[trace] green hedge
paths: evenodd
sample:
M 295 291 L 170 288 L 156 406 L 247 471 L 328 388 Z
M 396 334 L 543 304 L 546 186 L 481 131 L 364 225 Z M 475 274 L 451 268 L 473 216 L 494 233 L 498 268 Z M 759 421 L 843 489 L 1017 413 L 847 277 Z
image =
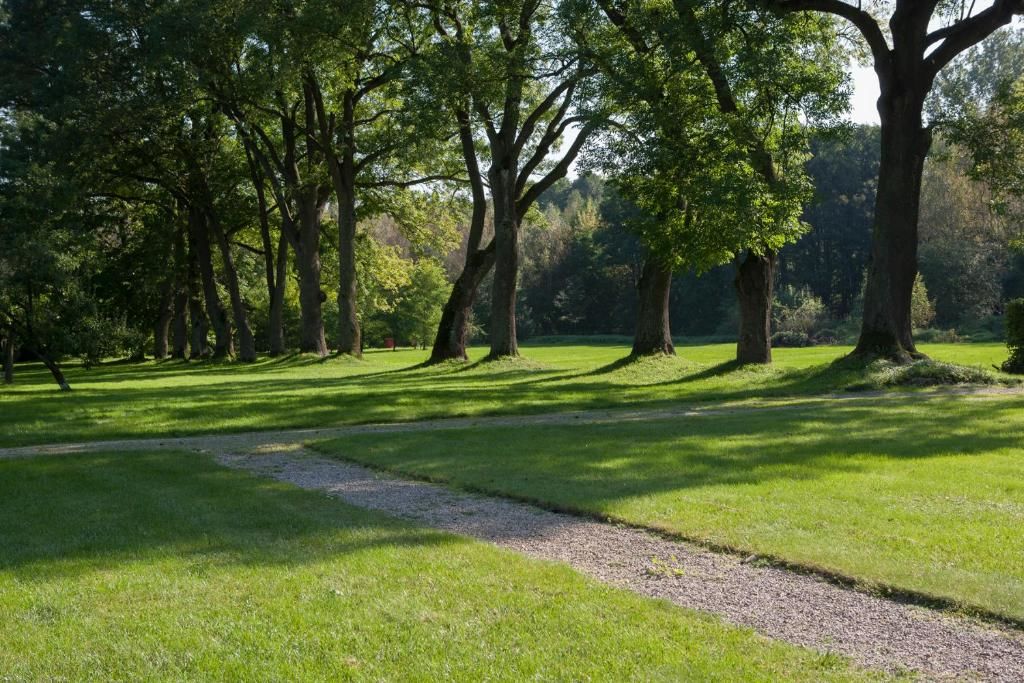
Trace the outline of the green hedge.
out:
M 1024 374 L 1024 299 L 1017 299 L 1008 303 L 1006 313 L 1006 331 L 1007 345 L 1010 351 L 1010 357 L 1003 365 L 1003 371 L 1011 373 Z

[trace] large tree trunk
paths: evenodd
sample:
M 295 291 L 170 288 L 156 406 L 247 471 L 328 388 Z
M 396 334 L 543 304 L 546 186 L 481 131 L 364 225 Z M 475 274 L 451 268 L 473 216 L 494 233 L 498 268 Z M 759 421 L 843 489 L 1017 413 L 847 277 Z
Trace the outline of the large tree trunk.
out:
M 255 340 L 248 319 L 248 315 L 241 294 L 237 271 L 227 236 L 215 216 L 209 216 L 208 224 L 216 239 L 222 258 L 225 279 L 235 325 L 239 335 L 239 360 L 246 362 L 252 362 L 256 360 Z
M 636 330 L 633 344 L 632 355 L 636 356 L 656 354 L 675 355 L 670 329 L 669 310 L 670 292 L 672 276 L 671 270 L 649 257 L 644 265 L 638 287 L 639 295 Z
M 863 357 L 880 357 L 903 363 L 920 356 L 912 338 L 911 301 L 917 266 L 919 206 L 924 161 L 931 144 L 931 133 L 922 127 L 921 105 L 906 95 L 880 98 L 881 126 L 881 156 L 874 222 L 871 259 L 869 264 L 861 332 L 854 354 Z
M 495 259 L 495 244 L 493 240 L 488 247 L 468 255 L 464 269 L 454 284 L 451 294 L 444 308 L 430 358 L 428 362 L 432 364 L 451 360 L 466 361 L 468 357 L 466 349 L 469 325 L 473 304 L 480 284 L 494 265 Z
M 491 187 L 494 199 L 495 235 L 495 260 L 491 307 L 489 359 L 519 355 L 516 328 L 516 304 L 519 252 L 519 221 L 515 198 L 516 174 L 507 168 L 499 168 L 491 172 Z
M 324 205 L 319 201 L 317 187 L 306 190 L 309 196 L 303 197 L 299 207 L 300 232 L 296 247 L 296 262 L 299 278 L 299 297 L 301 317 L 300 344 L 300 351 L 314 354 L 325 358 L 329 353 L 326 341 L 322 313 L 322 305 L 326 298 L 321 288 L 320 227 Z M 349 253 L 353 258 L 351 267 L 354 274 L 354 255 L 350 252 L 354 244 L 354 225 L 351 234 Z M 339 219 L 339 238 L 344 232 L 348 241 L 348 226 L 342 227 Z M 354 206 L 352 206 L 350 220 L 354 223 Z
M 220 301 L 212 258 L 208 227 L 205 214 L 199 208 L 189 208 L 189 216 L 190 236 L 201 280 L 207 315 L 215 335 L 215 343 L 213 351 L 214 359 L 234 356 L 233 338 L 227 313 Z M 193 327 L 196 328 L 195 319 L 193 315 Z M 193 348 L 193 358 L 197 351 Z
M 13 336 L 8 336 L 3 343 L 3 380 L 5 384 L 12 384 L 14 379 L 15 344 L 14 346 Z
M 282 355 L 285 351 L 284 324 L 283 326 L 284 304 L 287 286 L 288 243 L 283 234 L 279 238 L 274 269 L 274 279 L 268 283 L 269 289 L 268 342 L 269 356 L 274 357 Z
M 167 358 L 169 351 L 169 339 L 170 325 L 174 316 L 174 291 L 175 279 L 173 275 L 167 281 L 162 290 L 157 320 L 154 326 L 154 359 L 161 360 Z
M 734 283 L 737 294 L 740 312 L 740 327 L 737 348 L 737 361 L 741 364 L 767 364 L 772 362 L 771 337 L 771 311 L 773 292 L 775 254 L 770 252 L 762 256 L 748 250 L 746 257 L 738 267 Z

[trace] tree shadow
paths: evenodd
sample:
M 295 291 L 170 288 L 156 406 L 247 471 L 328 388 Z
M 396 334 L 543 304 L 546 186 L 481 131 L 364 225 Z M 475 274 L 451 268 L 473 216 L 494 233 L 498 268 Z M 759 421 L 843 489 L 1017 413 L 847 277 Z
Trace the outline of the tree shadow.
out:
M 463 542 L 456 538 L 333 501 L 296 488 L 218 466 L 208 457 L 193 453 L 163 452 L 153 453 L 86 454 L 0 462 L 0 517 L 6 521 L 0 528 L 0 571 L 12 572 L 21 581 L 40 581 L 98 571 L 149 558 L 175 557 L 196 565 L 297 566 L 380 547 L 421 547 Z

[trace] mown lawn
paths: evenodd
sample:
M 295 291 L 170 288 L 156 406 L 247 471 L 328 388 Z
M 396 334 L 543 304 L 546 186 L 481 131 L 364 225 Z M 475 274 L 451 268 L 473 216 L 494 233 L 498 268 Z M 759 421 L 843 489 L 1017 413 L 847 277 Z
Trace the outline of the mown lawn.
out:
M 420 368 L 425 351 L 371 352 L 361 361 L 334 358 L 323 362 L 307 358 L 263 359 L 254 364 L 157 362 L 106 365 L 87 370 L 73 366 L 66 372 L 74 391 L 61 395 L 44 369 L 37 365 L 18 366 L 15 385 L 0 388 L 0 447 L 49 442 L 324 426 L 381 421 L 400 421 L 464 415 L 514 414 L 623 406 L 655 406 L 677 402 L 740 401 L 771 397 L 805 396 L 842 389 L 860 377 L 829 365 L 850 349 L 834 347 L 776 350 L 776 364 L 769 368 L 736 369 L 729 364 L 735 346 L 723 344 L 679 348 L 679 360 L 620 364 L 629 348 L 612 345 L 525 347 L 523 361 Z M 988 367 L 1005 359 L 1005 347 L 996 343 L 923 346 L 935 358 L 958 363 Z
M 413 526 L 353 508 L 323 496 L 218 467 L 208 458 L 188 453 L 118 454 L 0 461 L 0 678 L 12 680 L 849 680 L 867 677 L 838 659 L 770 641 L 704 616 L 596 584 L 560 565 L 537 562 L 475 542 Z
M 464 429 L 451 431 L 351 437 L 317 444 L 317 449 L 371 465 L 656 528 L 690 538 L 818 568 L 866 582 L 924 594 L 1024 622 L 1024 397 L 1014 395 L 1001 397 L 889 397 L 877 403 L 841 400 L 666 420 L 594 425 Z

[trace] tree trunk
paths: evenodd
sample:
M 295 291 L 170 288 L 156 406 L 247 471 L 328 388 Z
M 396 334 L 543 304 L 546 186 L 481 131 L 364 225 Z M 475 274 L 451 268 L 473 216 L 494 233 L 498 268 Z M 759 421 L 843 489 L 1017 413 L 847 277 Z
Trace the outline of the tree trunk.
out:
M 214 359 L 234 356 L 233 338 L 227 313 L 220 301 L 212 259 L 206 215 L 199 209 L 190 207 L 189 214 L 190 237 L 192 242 L 192 249 L 195 254 L 202 285 L 208 319 L 214 331 L 215 341 L 213 352 Z M 195 339 L 195 319 L 193 315 L 193 327 Z M 204 342 L 200 347 L 200 354 L 205 347 Z M 197 356 L 193 348 L 193 357 Z
M 516 302 L 519 254 L 519 217 L 517 213 L 515 197 L 516 175 L 507 168 L 500 168 L 490 174 L 494 202 L 495 232 L 495 258 L 490 327 L 490 359 L 519 355 L 516 326 Z
M 452 360 L 466 361 L 468 357 L 466 349 L 469 324 L 473 304 L 480 284 L 494 265 L 495 259 L 495 244 L 493 240 L 488 247 L 467 256 L 467 260 L 463 270 L 454 284 L 451 294 L 444 308 L 430 358 L 427 363 L 431 364 Z
M 356 220 L 355 196 L 347 192 L 339 200 L 339 284 L 338 297 L 339 317 L 338 340 L 338 353 L 356 356 L 362 356 L 361 334 L 357 306 L 357 274 L 355 248 Z
M 188 358 L 189 345 L 188 318 L 188 305 L 189 297 L 187 289 L 180 287 L 175 294 L 174 300 L 173 335 L 172 359 L 183 360 Z
M 741 364 L 767 364 L 772 362 L 771 341 L 771 305 L 772 307 L 775 254 L 769 251 L 764 257 L 749 251 L 739 267 L 734 281 L 740 309 L 740 326 L 737 350 L 737 361 Z
M 169 339 L 170 325 L 174 316 L 174 289 L 175 279 L 172 275 L 165 284 L 161 295 L 158 317 L 154 327 L 154 359 L 161 360 L 167 358 L 169 350 Z
M 256 360 L 255 340 L 248 319 L 248 315 L 241 295 L 237 271 L 227 236 L 217 218 L 211 215 L 208 219 L 208 225 L 218 244 L 222 259 L 225 278 L 235 325 L 239 335 L 239 360 L 246 362 L 252 362 Z
M 672 275 L 671 270 L 649 257 L 644 265 L 639 284 L 639 297 L 636 329 L 632 352 L 633 356 L 649 355 L 654 354 L 675 355 L 670 329 L 669 310 L 670 292 Z
M 279 239 L 274 270 L 275 278 L 267 285 L 272 285 L 269 290 L 268 343 L 269 356 L 274 357 L 282 355 L 285 351 L 285 344 L 283 320 L 284 308 L 284 300 L 287 288 L 288 242 L 282 233 Z
M 321 288 L 320 227 L 324 207 L 318 196 L 318 187 L 305 190 L 309 195 L 302 198 L 299 208 L 300 233 L 296 246 L 296 262 L 299 279 L 299 297 L 301 318 L 300 351 L 326 357 L 328 353 L 322 314 L 322 304 L 327 299 Z M 347 250 L 353 258 L 351 266 L 354 275 L 354 256 L 351 252 L 354 245 L 354 231 L 355 213 L 354 205 L 350 209 L 350 219 L 353 224 L 350 239 L 348 225 L 342 227 L 339 220 L 339 240 L 343 232 L 351 245 Z
M 184 360 L 188 358 L 188 313 L 189 291 L 190 284 L 194 281 L 194 260 L 188 258 L 186 251 L 184 236 L 184 231 L 179 229 L 176 234 L 175 245 L 175 276 L 173 310 L 173 344 L 172 357 L 179 360 Z
M 888 104 L 884 98 L 880 100 L 881 126 L 881 155 L 873 232 L 871 259 L 869 263 L 861 332 L 854 355 L 868 358 L 881 357 L 905 364 L 919 356 L 912 336 L 911 303 L 914 282 L 917 274 L 917 259 L 919 208 L 924 161 L 931 143 L 931 133 L 922 127 L 921 104 L 914 102 L 905 102 L 909 97 L 890 97 Z
M 15 348 L 13 336 L 9 336 L 3 343 L 3 375 L 5 384 L 12 384 L 14 380 L 14 370 Z
M 53 378 L 62 391 L 66 392 L 72 390 L 58 364 L 47 354 L 39 351 L 34 351 L 35 355 L 41 360 L 46 368 L 50 371 Z

